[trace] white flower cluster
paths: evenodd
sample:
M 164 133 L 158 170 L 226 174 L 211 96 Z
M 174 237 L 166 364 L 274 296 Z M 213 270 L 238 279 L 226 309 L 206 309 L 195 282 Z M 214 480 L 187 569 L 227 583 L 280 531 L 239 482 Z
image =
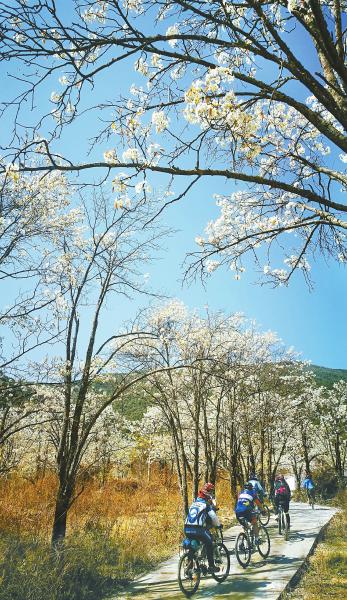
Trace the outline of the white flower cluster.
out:
M 276 210 L 274 214 L 271 208 L 273 201 L 272 193 L 262 194 L 262 202 L 253 192 L 241 191 L 228 196 L 215 195 L 217 205 L 220 209 L 220 215 L 216 220 L 209 222 L 205 230 L 205 237 L 198 236 L 194 239 L 206 257 L 204 264 L 207 273 L 212 273 L 219 265 L 227 262 L 231 270 L 236 272 L 235 279 L 239 279 L 244 270 L 241 260 L 243 255 L 247 253 L 252 249 L 254 253 L 264 244 L 266 249 L 280 232 L 284 230 L 296 232 L 298 223 L 301 221 L 305 208 L 293 194 L 285 193 L 276 198 Z M 301 256 L 294 253 L 284 258 L 284 263 L 290 270 L 284 268 L 274 269 L 267 263 L 263 266 L 263 274 L 281 282 L 286 281 L 292 269 L 297 268 L 308 274 L 311 268 L 305 255 Z M 220 260 L 211 260 L 209 256 L 212 250 L 219 254 Z M 310 234 L 310 228 L 306 231 L 301 232 L 303 239 Z M 265 210 L 267 200 L 269 204 L 269 210 Z
M 147 76 L 149 72 L 149 66 L 146 60 L 142 57 L 140 57 L 135 63 L 134 67 L 135 71 L 136 71 L 145 76 Z
M 107 7 L 107 2 L 101 2 L 96 3 L 92 5 L 82 13 L 82 19 L 86 22 L 98 22 L 104 24 L 106 19 Z
M 105 162 L 110 163 L 117 163 L 118 161 L 118 159 L 116 151 L 113 149 L 111 149 L 104 152 L 104 158 Z
M 122 159 L 124 163 L 133 162 L 135 163 L 140 161 L 140 153 L 138 149 L 136 148 L 129 148 L 123 152 L 122 155 Z
M 152 123 L 155 127 L 157 133 L 160 133 L 167 129 L 170 122 L 169 116 L 168 118 L 165 113 L 162 109 L 161 111 L 157 111 L 152 114 Z
M 142 0 L 124 0 L 123 3 L 125 9 L 131 11 L 136 12 L 134 13 L 141 14 L 143 11 Z
M 179 28 L 178 24 L 176 24 L 169 27 L 166 32 L 166 36 L 174 36 L 179 34 Z M 168 42 L 171 47 L 173 47 L 177 44 L 177 40 L 176 39 L 172 39 L 168 41 Z

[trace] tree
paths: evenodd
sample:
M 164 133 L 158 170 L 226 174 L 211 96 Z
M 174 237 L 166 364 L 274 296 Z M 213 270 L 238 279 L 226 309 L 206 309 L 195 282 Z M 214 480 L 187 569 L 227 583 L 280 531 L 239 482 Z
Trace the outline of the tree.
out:
M 344 477 L 347 455 L 347 438 L 346 434 L 347 428 L 347 383 L 341 380 L 335 383 L 330 391 L 320 387 L 320 394 L 316 403 L 316 409 L 319 417 L 320 429 L 323 435 L 325 449 L 338 479 L 339 485 L 343 486 L 345 482 Z
M 257 470 L 261 478 L 269 484 L 273 482 L 277 469 L 286 457 L 286 450 L 300 417 L 298 397 L 307 384 L 304 365 L 297 362 L 292 352 L 285 350 L 274 333 L 260 333 L 253 323 L 249 323 L 239 315 L 208 314 L 203 318 L 193 311 L 190 315 L 181 303 L 172 302 L 150 311 L 140 329 L 152 332 L 153 337 L 128 349 L 135 363 L 148 373 L 145 384 L 139 383 L 146 393 L 150 407 L 158 407 L 171 438 L 177 476 L 185 512 L 188 508 L 190 486 L 195 497 L 202 479 L 216 481 L 220 470 L 229 473 L 231 493 L 235 496 L 237 488 L 252 471 Z
M 254 256 L 264 275 L 276 283 L 287 283 L 295 270 L 300 269 L 309 280 L 309 257 L 318 251 L 344 263 L 347 257 L 344 218 L 347 208 L 340 192 L 346 189 L 347 140 L 344 134 L 347 123 L 347 71 L 344 60 L 346 51 L 345 5 L 338 1 L 296 0 L 268 2 L 244 0 L 240 3 L 219 0 L 203 3 L 187 0 L 134 0 L 122 2 L 74 1 L 73 16 L 51 0 L 38 3 L 16 0 L 10 4 L 1 2 L 1 55 L 19 84 L 16 99 L 3 101 L 3 115 L 9 111 L 15 122 L 15 136 L 4 154 L 7 168 L 46 172 L 52 170 L 79 172 L 88 168 L 101 168 L 107 174 L 126 167 L 128 173 L 116 175 L 116 185 L 122 195 L 139 174 L 153 171 L 188 180 L 167 203 L 179 199 L 204 177 L 246 182 L 245 188 L 216 195 L 221 217 L 207 226 L 206 235 L 196 238 L 200 249 L 193 257 L 188 274 L 212 272 L 220 263 L 228 263 L 238 279 L 244 269 L 243 260 L 246 255 Z M 146 80 L 146 86 L 132 85 L 130 97 L 99 99 L 93 107 L 103 114 L 103 126 L 92 134 L 93 160 L 58 155 L 56 139 L 69 125 L 84 117 L 86 107 L 85 100 L 88 87 L 98 87 L 98 78 L 105 74 L 111 82 L 121 60 L 128 64 L 135 59 L 135 71 Z M 52 110 L 40 111 L 40 121 L 30 121 L 32 129 L 21 136 L 22 112 L 48 82 L 60 75 L 61 92 L 51 91 Z M 278 242 L 286 265 L 272 266 L 271 249 Z M 100 144 L 105 144 L 104 159 L 100 153 Z
M 21 174 L 16 170 L 9 169 L 6 175 L 0 177 L 0 285 L 2 302 L 0 308 L 0 369 L 5 371 L 23 369 L 23 360 L 34 349 L 57 340 L 60 334 L 60 329 L 55 328 L 52 334 L 52 317 L 46 309 L 57 300 L 55 291 L 47 288 L 47 275 L 57 260 L 56 240 L 64 235 L 65 239 L 74 238 L 79 227 L 80 211 L 71 207 L 66 178 L 61 173 L 50 173 L 45 177 Z M 59 293 L 63 296 L 68 292 L 69 288 L 61 286 Z M 18 380 L 15 384 L 17 392 L 19 385 Z
M 100 324 L 112 315 L 108 311 L 112 297 L 121 296 L 126 302 L 136 293 L 153 295 L 147 287 L 141 268 L 158 248 L 161 239 L 167 232 L 149 222 L 153 208 L 148 202 L 138 201 L 120 211 L 112 207 L 109 199 L 100 192 L 85 202 L 81 199 L 83 218 L 79 234 L 73 239 L 62 236 L 55 241 L 60 257 L 47 275 L 47 282 L 55 291 L 56 303 L 49 306 L 58 317 L 58 322 L 64 321 L 63 354 L 48 362 L 47 369 L 47 386 L 39 387 L 39 396 L 44 408 L 47 403 L 51 411 L 53 424 L 52 439 L 56 448 L 56 466 L 58 482 L 52 537 L 53 545 L 65 538 L 68 510 L 75 498 L 76 484 L 81 471 L 81 465 L 91 442 L 95 439 L 98 420 L 116 399 L 139 380 L 147 377 L 146 373 L 129 370 L 123 364 L 122 359 L 128 344 L 147 336 L 147 333 L 130 326 L 122 333 L 115 330 L 111 323 L 102 329 Z M 69 291 L 65 296 L 61 292 L 68 287 Z M 42 373 L 42 363 L 37 367 Z

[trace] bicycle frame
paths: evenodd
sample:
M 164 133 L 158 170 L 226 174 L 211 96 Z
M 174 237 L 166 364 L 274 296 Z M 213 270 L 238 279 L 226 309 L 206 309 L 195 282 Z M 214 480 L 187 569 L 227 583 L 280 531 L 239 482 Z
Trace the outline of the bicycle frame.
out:
M 192 548 L 187 549 L 180 557 L 178 572 L 178 578 L 180 589 L 187 597 L 191 597 L 197 590 L 199 586 L 201 575 L 205 575 L 208 573 L 207 556 L 205 544 L 201 541 L 200 544 L 196 549 Z M 223 535 L 220 530 L 212 534 L 213 540 L 213 550 L 215 561 L 221 565 L 224 563 L 225 567 L 223 573 L 216 572 L 212 572 L 212 576 L 218 583 L 222 583 L 228 576 L 230 569 L 230 558 L 228 550 L 223 542 Z M 189 564 L 186 570 L 181 571 L 185 558 Z M 187 578 L 188 584 L 188 590 L 185 584 Z

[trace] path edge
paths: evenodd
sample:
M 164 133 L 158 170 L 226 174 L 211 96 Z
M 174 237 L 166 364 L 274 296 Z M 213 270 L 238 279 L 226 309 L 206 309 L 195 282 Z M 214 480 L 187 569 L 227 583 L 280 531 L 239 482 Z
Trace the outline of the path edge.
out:
M 326 531 L 330 524 L 332 520 L 336 515 L 339 511 L 339 509 L 336 509 L 333 515 L 329 519 L 322 527 L 314 540 L 310 549 L 303 562 L 288 582 L 282 592 L 277 596 L 276 600 L 286 600 L 288 593 L 292 592 L 296 588 L 307 571 L 309 567 L 309 558 L 313 555 L 316 548 L 321 541 L 324 537 Z M 328 507 L 331 508 L 335 508 L 337 507 Z

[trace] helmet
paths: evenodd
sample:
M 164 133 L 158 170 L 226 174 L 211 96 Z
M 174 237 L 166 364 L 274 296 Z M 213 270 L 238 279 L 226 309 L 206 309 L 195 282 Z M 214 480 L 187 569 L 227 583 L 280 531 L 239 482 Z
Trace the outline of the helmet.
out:
M 203 485 L 203 486 L 199 491 L 199 497 L 205 498 L 207 499 L 211 499 L 213 495 L 215 488 L 214 484 L 208 482 Z
M 244 489 L 253 490 L 253 484 L 249 481 L 244 484 Z
M 258 479 L 256 474 L 255 472 L 251 472 L 249 476 L 249 479 L 252 480 L 256 480 Z

